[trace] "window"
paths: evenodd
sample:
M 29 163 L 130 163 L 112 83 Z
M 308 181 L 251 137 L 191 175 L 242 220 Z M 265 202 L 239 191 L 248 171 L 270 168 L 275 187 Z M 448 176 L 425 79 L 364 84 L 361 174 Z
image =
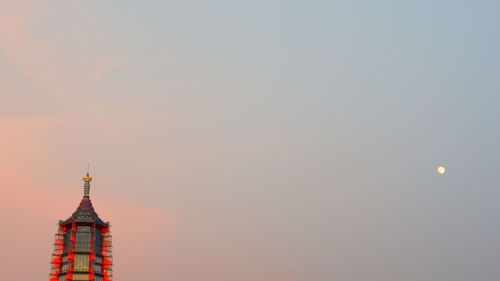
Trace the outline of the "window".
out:
M 90 247 L 91 233 L 85 232 L 77 232 L 76 235 L 76 249 L 74 249 L 78 252 L 88 252 L 90 251 Z
M 87 255 L 75 255 L 74 270 L 75 271 L 89 271 L 89 256 Z M 85 279 L 73 279 L 76 280 L 87 280 Z

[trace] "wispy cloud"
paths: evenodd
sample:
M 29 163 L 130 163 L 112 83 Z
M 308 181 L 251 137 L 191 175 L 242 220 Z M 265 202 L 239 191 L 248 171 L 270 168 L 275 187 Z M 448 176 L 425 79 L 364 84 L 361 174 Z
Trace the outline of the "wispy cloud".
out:
M 34 36 L 31 28 L 40 20 L 40 12 L 46 3 L 46 1 L 40 0 L 30 0 L 19 2 L 0 2 L 0 53 L 5 61 L 11 65 L 47 95 L 56 96 L 60 96 L 67 92 L 67 85 L 65 79 L 61 79 L 61 73 L 57 72 L 54 66 L 58 52 L 56 47 L 49 41 L 42 37 Z
M 119 59 L 110 56 L 102 45 L 103 32 L 89 32 L 81 26 L 89 24 L 97 29 L 103 25 L 83 2 L 68 3 L 66 12 L 75 15 L 75 21 L 82 23 L 67 28 L 64 32 L 81 32 L 76 40 L 69 40 L 64 36 L 55 33 L 40 37 L 36 30 L 39 25 L 48 27 L 51 23 L 46 0 L 28 0 L 19 2 L 7 1 L 0 1 L 0 60 L 20 74 L 47 96 L 58 98 L 72 96 L 80 92 L 85 92 L 85 88 L 92 86 L 92 82 L 102 81 L 106 74 L 122 66 L 123 62 Z M 91 72 L 91 81 L 85 80 L 87 74 Z M 81 53 L 85 53 L 85 59 L 81 59 Z
M 123 66 L 123 65 L 122 61 L 116 58 L 110 58 L 105 62 L 94 72 L 93 79 L 95 81 L 99 81 L 103 79 L 106 74 L 114 70 Z

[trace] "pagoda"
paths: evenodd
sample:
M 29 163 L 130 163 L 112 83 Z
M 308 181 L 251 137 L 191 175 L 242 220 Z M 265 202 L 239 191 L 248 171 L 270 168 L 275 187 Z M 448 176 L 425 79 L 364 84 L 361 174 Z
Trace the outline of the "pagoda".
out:
M 92 205 L 90 198 L 90 185 L 92 178 L 88 173 L 83 177 L 84 185 L 84 195 L 76 211 L 67 219 L 58 223 L 58 230 L 55 236 L 54 251 L 52 255 L 50 281 L 74 281 L 78 280 L 101 281 L 112 281 L 112 237 L 110 233 L 110 224 L 101 220 Z

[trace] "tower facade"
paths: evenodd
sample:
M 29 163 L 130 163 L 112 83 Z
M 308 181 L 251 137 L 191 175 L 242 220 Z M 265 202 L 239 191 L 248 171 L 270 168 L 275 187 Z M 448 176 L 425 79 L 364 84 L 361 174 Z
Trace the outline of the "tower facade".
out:
M 83 179 L 84 183 L 84 195 L 76 211 L 66 220 L 58 222 L 58 230 L 55 236 L 54 251 L 52 255 L 50 281 L 71 281 L 76 280 L 103 281 L 112 281 L 112 241 L 110 231 L 110 224 L 101 220 L 92 205 L 90 198 L 90 183 L 92 180 L 88 173 Z

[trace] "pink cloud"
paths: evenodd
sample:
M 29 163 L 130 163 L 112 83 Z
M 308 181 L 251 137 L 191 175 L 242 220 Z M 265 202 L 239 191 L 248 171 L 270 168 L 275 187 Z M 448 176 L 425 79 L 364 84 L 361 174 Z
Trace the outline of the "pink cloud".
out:
M 53 67 L 57 56 L 57 48 L 48 41 L 42 38 L 36 36 L 29 30 L 39 21 L 40 11 L 47 2 L 42 0 L 30 0 L 16 2 L 8 1 L 0 4 L 0 54 L 19 72 L 41 89 L 48 95 L 60 96 L 68 92 L 67 85 L 57 72 Z
M 100 32 L 80 34 L 77 39 L 69 40 L 56 34 L 51 34 L 47 36 L 40 36 L 34 31 L 36 27 L 47 23 L 47 17 L 46 0 L 28 0 L 24 1 L 0 1 L 0 58 L 6 61 L 19 73 L 41 90 L 45 95 L 55 97 L 66 97 L 82 91 L 82 87 L 74 88 L 75 83 L 90 72 L 92 81 L 100 81 L 109 72 L 122 66 L 122 62 L 114 57 L 103 62 L 97 69 L 93 69 L 87 62 L 102 61 L 102 57 L 110 57 L 104 53 L 100 53 L 103 47 L 93 48 L 103 36 Z M 75 20 L 91 25 L 97 30 L 104 29 L 103 24 L 87 6 L 86 1 L 76 1 L 67 5 L 72 9 L 67 13 L 75 13 Z M 85 53 L 85 59 L 81 60 L 76 54 Z M 71 60 L 71 65 L 66 62 L 68 56 L 74 56 Z M 82 86 L 92 86 L 87 80 L 88 85 Z

